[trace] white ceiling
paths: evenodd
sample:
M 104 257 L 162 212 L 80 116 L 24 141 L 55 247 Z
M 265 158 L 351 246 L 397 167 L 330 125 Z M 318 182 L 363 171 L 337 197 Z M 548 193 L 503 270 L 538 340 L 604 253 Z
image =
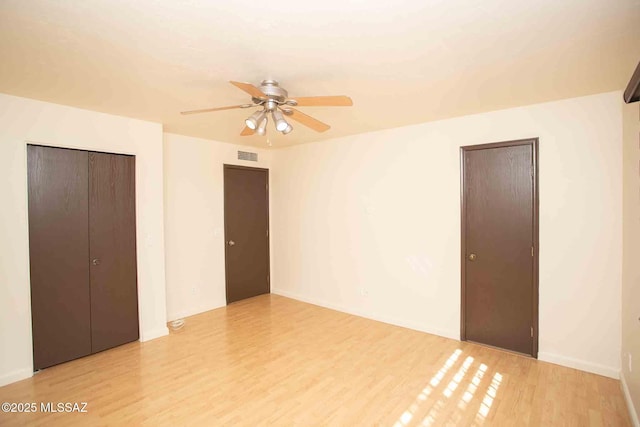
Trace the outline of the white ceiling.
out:
M 0 5 L 0 92 L 163 123 L 165 131 L 223 141 L 265 147 L 265 137 L 238 135 L 250 110 L 233 110 L 181 117 L 179 111 L 246 103 L 250 96 L 227 83 L 230 79 L 257 84 L 265 78 L 276 78 L 291 96 L 350 95 L 354 101 L 354 107 L 299 107 L 302 111 L 330 124 L 333 129 L 319 134 L 293 121 L 294 131 L 287 136 L 268 134 L 274 147 L 289 145 L 527 104 L 624 88 L 640 57 L 640 0 L 326 0 L 311 2 L 296 0 L 257 1 L 253 0 L 1 0 Z

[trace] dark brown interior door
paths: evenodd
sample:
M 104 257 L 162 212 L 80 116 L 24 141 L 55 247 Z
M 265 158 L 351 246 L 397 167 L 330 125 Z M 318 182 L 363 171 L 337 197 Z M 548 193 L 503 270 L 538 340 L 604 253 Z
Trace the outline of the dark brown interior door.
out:
M 28 189 L 29 237 L 33 347 L 34 355 L 34 370 L 40 369 L 91 354 L 90 312 L 88 213 L 88 169 L 87 152 L 29 145 L 27 149 L 28 155 Z
M 224 165 L 224 207 L 225 223 L 226 297 L 228 303 L 270 292 L 269 275 L 269 269 L 268 170 L 263 169 Z
M 535 356 L 537 352 L 537 260 L 536 249 L 537 230 L 536 161 L 535 157 L 537 140 L 528 140 L 469 147 L 463 147 L 463 217 L 462 266 L 463 270 L 462 297 L 462 339 L 469 340 Z
M 135 157 L 130 156 L 90 152 L 89 157 L 89 238 L 90 245 L 91 321 L 92 352 L 98 352 L 128 342 L 137 340 L 139 336 L 138 315 L 136 253 L 135 198 Z

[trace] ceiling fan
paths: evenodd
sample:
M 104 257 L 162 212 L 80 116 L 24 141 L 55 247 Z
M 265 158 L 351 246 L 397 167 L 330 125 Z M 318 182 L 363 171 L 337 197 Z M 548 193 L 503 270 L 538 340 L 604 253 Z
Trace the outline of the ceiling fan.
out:
M 294 128 L 285 120 L 286 116 L 318 132 L 325 132 L 330 126 L 316 119 L 293 108 L 297 106 L 353 106 L 353 101 L 347 96 L 321 96 L 289 98 L 286 90 L 280 86 L 276 80 L 263 80 L 259 87 L 247 83 L 232 81 L 230 83 L 252 96 L 252 103 L 230 106 L 186 111 L 179 113 L 185 115 L 234 109 L 239 109 L 255 107 L 262 107 L 245 120 L 245 126 L 240 135 L 246 136 L 255 134 L 265 135 L 268 121 L 268 114 L 272 117 L 276 130 L 285 135 L 291 132 Z

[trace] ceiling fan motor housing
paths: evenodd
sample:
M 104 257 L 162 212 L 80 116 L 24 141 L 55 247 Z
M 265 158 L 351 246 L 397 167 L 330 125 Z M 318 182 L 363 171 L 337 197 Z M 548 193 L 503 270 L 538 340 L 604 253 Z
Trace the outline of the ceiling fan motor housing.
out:
M 276 100 L 280 102 L 284 102 L 288 96 L 288 92 L 284 89 L 280 87 L 278 82 L 274 80 L 263 80 L 259 88 L 262 92 L 270 98 Z

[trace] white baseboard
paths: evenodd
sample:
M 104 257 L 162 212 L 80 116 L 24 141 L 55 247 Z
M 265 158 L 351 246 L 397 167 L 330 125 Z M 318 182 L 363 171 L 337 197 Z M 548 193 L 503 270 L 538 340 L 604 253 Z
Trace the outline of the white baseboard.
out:
M 636 427 L 640 427 L 640 421 L 631 397 L 625 377 L 623 372 L 621 372 L 620 377 L 621 384 L 621 388 L 625 397 L 626 402 L 628 410 L 632 423 Z
M 616 379 L 620 379 L 620 369 L 590 362 L 583 360 L 559 355 L 551 353 L 539 352 L 538 357 L 539 360 L 555 364 L 580 370 L 597 374 Z
M 184 318 L 198 314 L 215 309 L 226 306 L 226 301 L 216 301 L 200 305 L 196 307 L 192 307 L 188 309 L 175 312 L 168 314 L 168 321 L 171 321 Z
M 271 293 L 311 304 L 350 314 L 357 316 L 366 318 L 397 326 L 444 337 L 456 340 L 459 340 L 459 331 L 454 331 L 431 327 L 415 322 L 383 315 L 367 312 L 363 310 L 355 310 L 347 307 L 313 298 L 309 298 L 299 294 L 288 291 L 272 288 Z
M 29 378 L 33 376 L 33 369 L 29 368 L 25 368 L 27 369 L 22 369 L 0 376 L 0 386 L 7 385 L 21 380 Z
M 140 341 L 143 342 L 149 341 L 169 334 L 169 329 L 165 326 L 163 327 L 148 331 L 141 331 L 140 334 Z

